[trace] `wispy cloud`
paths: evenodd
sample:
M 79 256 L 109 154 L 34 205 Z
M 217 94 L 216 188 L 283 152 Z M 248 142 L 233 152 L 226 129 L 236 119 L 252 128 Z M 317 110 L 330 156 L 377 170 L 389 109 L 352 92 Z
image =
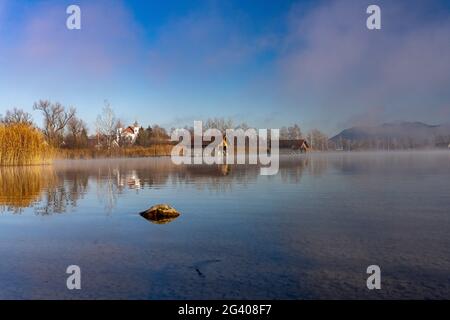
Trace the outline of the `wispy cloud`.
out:
M 285 94 L 300 104 L 304 101 L 321 111 L 320 114 L 331 114 L 336 118 L 349 118 L 366 113 L 368 117 L 376 113 L 378 117 L 400 117 L 402 112 L 404 117 L 424 115 L 420 111 L 427 109 L 428 117 L 436 116 L 434 107 L 442 103 L 442 99 L 449 99 L 448 93 L 444 98 L 444 89 L 450 87 L 450 16 L 436 14 L 432 16 L 428 15 L 427 9 L 438 6 L 438 2 L 428 1 L 425 8 L 423 2 L 402 2 L 382 1 L 380 5 L 382 12 L 382 29 L 378 31 L 370 31 L 365 26 L 366 16 L 365 9 L 369 3 L 349 1 L 328 1 L 307 13 L 300 12 L 298 7 L 294 7 L 289 17 L 289 32 L 285 39 L 279 61 L 281 75 L 279 79 L 284 82 L 286 89 Z M 380 112 L 373 111 L 380 107 Z
M 79 73 L 84 75 L 97 76 L 109 74 L 119 68 L 133 63 L 139 51 L 139 27 L 135 24 L 133 19 L 121 2 L 91 1 L 82 2 L 82 30 L 67 30 L 66 25 L 67 16 L 65 12 L 68 3 L 60 2 L 44 2 L 24 10 L 25 16 L 21 19 L 22 24 L 15 24 L 20 29 L 16 32 L 18 36 L 10 47 L 10 53 L 13 57 L 12 61 L 18 69 L 33 70 L 46 70 L 50 69 L 54 72 L 60 70 L 72 75 Z

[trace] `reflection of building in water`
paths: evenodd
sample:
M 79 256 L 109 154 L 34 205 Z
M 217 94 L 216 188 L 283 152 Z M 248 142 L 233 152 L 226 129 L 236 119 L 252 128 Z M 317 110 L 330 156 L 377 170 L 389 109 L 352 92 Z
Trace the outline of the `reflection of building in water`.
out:
M 234 184 L 245 185 L 250 184 L 257 180 L 259 175 L 259 167 L 255 165 L 231 165 L 223 164 L 221 165 L 188 165 L 184 166 L 184 170 L 177 174 L 172 176 L 172 180 L 178 184 L 183 184 L 188 183 L 190 187 L 194 187 L 199 190 L 203 190 L 206 189 L 220 193 L 231 191 Z
M 121 174 L 120 170 L 116 170 L 117 179 L 117 183 L 119 187 L 123 188 L 123 187 L 127 186 L 131 189 L 140 189 L 141 187 L 141 181 L 136 171 L 137 170 L 134 170 L 129 173 L 127 173 Z

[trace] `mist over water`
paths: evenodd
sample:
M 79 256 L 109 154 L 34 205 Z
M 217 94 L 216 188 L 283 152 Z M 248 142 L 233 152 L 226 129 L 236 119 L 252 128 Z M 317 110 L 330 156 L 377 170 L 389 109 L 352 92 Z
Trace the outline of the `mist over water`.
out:
M 400 152 L 322 153 L 280 156 L 280 170 L 276 176 L 261 176 L 258 165 L 175 165 L 167 158 L 104 160 L 60 161 L 51 166 L 15 167 L 0 167 L 0 299 L 60 298 L 201 299 L 239 298 L 254 299 L 367 298 L 450 298 L 450 251 L 450 151 L 423 152 Z M 139 212 L 159 203 L 168 203 L 180 211 L 181 216 L 165 224 L 157 224 L 140 217 Z M 66 268 L 74 263 L 82 269 L 82 290 L 69 291 L 66 287 Z M 368 291 L 366 285 L 366 267 L 374 264 L 381 266 L 382 290 Z

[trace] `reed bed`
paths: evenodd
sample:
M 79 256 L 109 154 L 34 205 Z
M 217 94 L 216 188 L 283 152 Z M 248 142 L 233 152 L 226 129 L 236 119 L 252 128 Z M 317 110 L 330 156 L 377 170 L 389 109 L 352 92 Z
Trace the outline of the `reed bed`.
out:
M 38 129 L 26 124 L 0 124 L 0 166 L 15 166 L 45 164 L 49 163 L 53 155 L 53 149 L 47 144 L 43 135 Z

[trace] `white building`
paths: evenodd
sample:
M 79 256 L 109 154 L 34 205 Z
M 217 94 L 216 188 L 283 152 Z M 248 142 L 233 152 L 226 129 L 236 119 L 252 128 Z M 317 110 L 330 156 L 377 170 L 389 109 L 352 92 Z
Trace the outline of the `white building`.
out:
M 139 134 L 140 128 L 140 127 L 136 121 L 132 126 L 129 126 L 125 128 L 118 128 L 117 131 L 117 135 L 116 142 L 119 144 L 125 141 L 134 144 Z

